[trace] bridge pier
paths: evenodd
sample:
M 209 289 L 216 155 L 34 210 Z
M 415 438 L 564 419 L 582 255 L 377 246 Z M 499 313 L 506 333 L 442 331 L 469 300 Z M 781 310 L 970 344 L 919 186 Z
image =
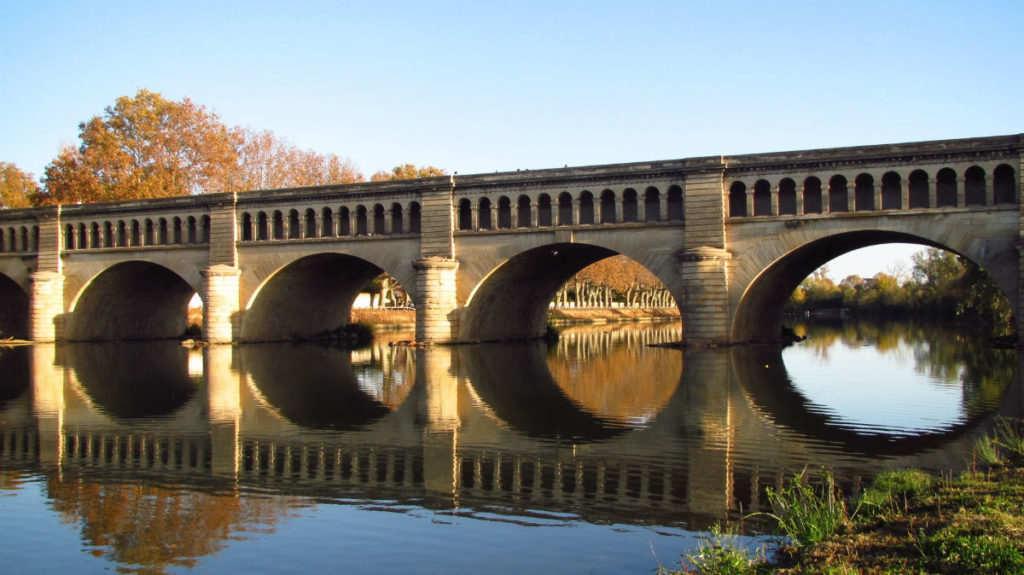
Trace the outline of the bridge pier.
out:
M 203 336 L 206 341 L 213 344 L 229 344 L 238 339 L 237 321 L 239 310 L 239 280 L 241 272 L 237 267 L 226 265 L 213 265 L 200 272 L 203 278 Z
M 30 275 L 31 288 L 29 318 L 29 339 L 36 342 L 53 342 L 63 339 L 62 320 L 64 309 L 64 277 L 62 273 L 55 271 L 39 271 Z
M 702 345 L 724 344 L 730 342 L 730 315 L 729 311 L 727 267 L 730 255 L 726 250 L 704 246 L 686 250 L 681 257 L 681 272 L 684 288 L 682 315 L 684 322 L 684 341 Z
M 416 340 L 425 343 L 444 343 L 452 341 L 456 336 L 458 328 L 457 314 L 459 305 L 457 300 L 456 285 L 456 275 L 459 264 L 457 259 L 433 256 L 414 261 L 413 265 L 416 275 L 416 286 L 419 298 L 416 302 Z

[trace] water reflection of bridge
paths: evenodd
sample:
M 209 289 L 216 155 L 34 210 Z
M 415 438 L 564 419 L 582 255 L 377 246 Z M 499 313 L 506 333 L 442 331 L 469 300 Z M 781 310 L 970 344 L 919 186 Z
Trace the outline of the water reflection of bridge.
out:
M 652 416 L 641 423 L 591 408 L 567 395 L 553 379 L 552 362 L 586 356 L 615 336 L 609 333 L 569 335 L 552 351 L 539 346 L 485 346 L 414 349 L 383 345 L 363 355 L 312 347 L 286 349 L 214 347 L 204 350 L 202 386 L 188 371 L 188 352 L 175 346 L 151 346 L 149 363 L 122 346 L 112 354 L 41 345 L 1 356 L 8 366 L 25 361 L 23 390 L 0 402 L 0 463 L 84 472 L 99 470 L 141 479 L 267 488 L 284 492 L 347 499 L 415 500 L 430 508 L 489 505 L 571 511 L 588 518 L 707 520 L 760 508 L 766 486 L 779 484 L 785 474 L 804 465 L 833 467 L 841 477 L 853 478 L 892 466 L 958 466 L 988 415 L 948 434 L 896 441 L 877 438 L 860 451 L 845 437 L 831 437 L 826 421 L 809 430 L 788 424 L 787 414 L 765 396 L 764 384 L 751 385 L 752 361 L 771 364 L 775 358 L 729 350 L 682 354 L 675 350 L 645 349 L 645 356 L 676 362 L 672 391 Z M 126 385 L 152 386 L 179 399 L 174 407 L 119 404 L 110 399 Z M 1005 393 L 1003 411 L 1018 415 L 1024 403 L 1016 380 Z M 356 376 L 372 367 L 379 384 L 370 386 Z M 171 375 L 154 376 L 155 366 L 164 366 Z M 638 351 L 646 342 L 615 348 Z M 117 362 L 126 354 L 134 358 L 128 365 Z M 385 386 L 393 392 L 371 395 Z

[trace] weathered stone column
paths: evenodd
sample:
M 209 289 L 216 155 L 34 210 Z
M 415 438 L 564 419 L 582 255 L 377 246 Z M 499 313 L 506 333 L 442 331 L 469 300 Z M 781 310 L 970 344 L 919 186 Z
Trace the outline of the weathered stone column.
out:
M 211 343 L 230 343 L 235 340 L 240 328 L 239 314 L 239 285 L 240 271 L 237 265 L 237 245 L 236 207 L 237 198 L 236 194 L 224 194 L 222 201 L 211 206 L 210 219 L 211 230 L 208 257 L 209 267 L 201 271 L 203 282 L 201 295 L 204 307 L 203 332 L 205 340 Z
M 431 343 L 449 342 L 456 337 L 458 322 L 455 316 L 458 306 L 456 290 L 456 274 L 459 263 L 456 259 L 433 256 L 414 261 L 413 266 L 416 272 L 416 286 L 419 298 L 416 302 L 416 341 Z
M 64 287 L 64 279 L 60 255 L 62 243 L 61 236 L 60 205 L 45 210 L 40 213 L 38 227 L 39 231 L 36 261 L 36 271 L 29 276 L 30 284 L 29 339 L 41 342 L 52 342 L 63 339 Z
M 421 212 L 420 259 L 413 262 L 416 278 L 416 341 L 427 343 L 448 343 L 457 337 L 458 323 L 458 306 L 456 286 L 458 262 L 455 258 L 454 238 L 455 222 L 454 193 L 455 177 L 426 179 L 427 187 L 421 191 Z
M 724 185 L 724 166 L 719 158 L 705 160 L 707 166 L 703 171 L 686 175 L 684 194 L 684 212 L 686 221 L 690 223 L 684 229 L 684 250 L 679 255 L 683 289 L 681 305 L 685 341 L 701 344 L 728 343 L 731 334 L 728 283 L 728 262 L 731 256 L 726 249 L 725 223 L 726 215 L 726 191 Z

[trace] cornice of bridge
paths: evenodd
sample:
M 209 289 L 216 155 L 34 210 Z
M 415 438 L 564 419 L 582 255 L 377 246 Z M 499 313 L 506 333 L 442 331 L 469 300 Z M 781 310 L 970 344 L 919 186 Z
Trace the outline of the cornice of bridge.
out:
M 881 164 L 948 163 L 990 159 L 1002 159 L 1018 156 L 1024 149 L 1024 134 L 1011 135 L 847 147 L 725 156 L 726 173 L 785 171 L 813 171 L 817 169 L 837 169 Z

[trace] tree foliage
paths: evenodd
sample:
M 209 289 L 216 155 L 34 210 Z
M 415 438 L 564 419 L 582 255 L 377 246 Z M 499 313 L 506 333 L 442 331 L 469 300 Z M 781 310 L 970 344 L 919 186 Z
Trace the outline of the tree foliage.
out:
M 237 191 L 321 185 L 363 181 L 363 176 L 350 160 L 329 154 L 325 155 L 309 150 L 301 149 L 276 136 L 270 130 L 256 131 L 236 127 L 232 133 L 236 140 L 237 166 L 229 187 Z
M 418 167 L 412 164 L 407 163 L 395 167 L 390 171 L 379 171 L 371 176 L 371 181 L 384 181 L 414 179 L 448 175 L 445 170 L 432 166 L 422 166 Z
M 897 314 L 912 313 L 948 319 L 968 319 L 990 325 L 995 333 L 1004 333 L 1012 329 L 1012 310 L 998 285 L 990 275 L 981 268 L 968 260 L 950 252 L 932 248 L 913 255 L 911 277 L 903 283 L 894 276 L 882 272 L 867 280 L 856 275 L 845 278 L 837 285 L 828 277 L 826 268 L 820 269 L 802 282 L 786 305 L 790 310 L 805 311 L 842 308 L 855 313 Z
M 23 171 L 14 164 L 7 162 L 0 162 L 0 209 L 30 207 L 32 199 L 39 193 L 39 186 L 31 174 Z

